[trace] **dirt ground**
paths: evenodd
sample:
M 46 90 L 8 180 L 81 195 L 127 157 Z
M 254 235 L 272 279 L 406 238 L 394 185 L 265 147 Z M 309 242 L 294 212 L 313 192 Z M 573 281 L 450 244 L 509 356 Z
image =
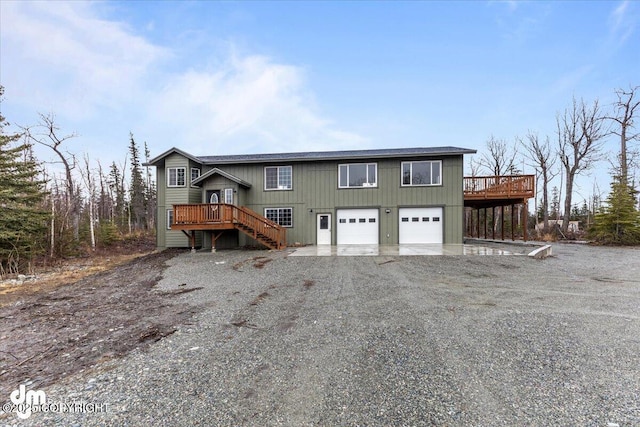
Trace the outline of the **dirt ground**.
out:
M 31 381 L 34 387 L 43 387 L 69 375 L 89 368 L 104 360 L 117 357 L 173 333 L 178 325 L 185 324 L 198 308 L 177 303 L 172 295 L 199 290 L 179 283 L 173 291 L 163 292 L 153 289 L 166 267 L 164 262 L 181 252 L 172 251 L 145 254 L 140 253 L 115 255 L 79 266 L 62 268 L 59 272 L 42 274 L 36 282 L 26 282 L 19 286 L 4 286 L 0 288 L 0 396 L 6 396 L 19 384 Z

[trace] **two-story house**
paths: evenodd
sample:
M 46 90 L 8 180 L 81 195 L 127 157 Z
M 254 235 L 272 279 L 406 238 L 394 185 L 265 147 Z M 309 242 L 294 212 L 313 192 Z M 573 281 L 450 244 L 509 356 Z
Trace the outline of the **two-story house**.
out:
M 427 147 L 344 151 L 233 155 L 194 156 L 176 148 L 171 149 L 146 163 L 157 168 L 157 248 L 178 247 L 194 247 L 215 248 L 263 244 L 275 248 L 296 244 L 382 244 L 463 243 L 463 156 L 476 150 L 453 147 Z

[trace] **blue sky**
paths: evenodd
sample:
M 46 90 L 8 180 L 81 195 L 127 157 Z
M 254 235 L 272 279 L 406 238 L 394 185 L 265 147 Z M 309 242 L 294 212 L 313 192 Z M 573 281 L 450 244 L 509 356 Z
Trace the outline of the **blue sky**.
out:
M 523 2 L 418 2 L 319 1 L 309 2 L 145 2 L 39 2 L 3 0 L 0 4 L 0 82 L 6 89 L 1 113 L 13 124 L 30 125 L 37 123 L 39 113 L 54 113 L 63 133 L 78 133 L 67 149 L 107 163 L 124 161 L 130 130 L 140 144 L 146 140 L 154 156 L 175 145 L 195 155 L 450 145 L 483 150 L 490 135 L 512 142 L 530 130 L 554 138 L 556 114 L 568 106 L 573 96 L 608 105 L 615 100 L 614 89 L 640 85 L 640 2 L 619 1 Z M 589 193 L 593 179 L 583 181 L 578 191 Z M 606 147 L 613 151 L 618 146 L 613 138 Z M 47 159 L 50 153 L 39 151 L 40 158 Z

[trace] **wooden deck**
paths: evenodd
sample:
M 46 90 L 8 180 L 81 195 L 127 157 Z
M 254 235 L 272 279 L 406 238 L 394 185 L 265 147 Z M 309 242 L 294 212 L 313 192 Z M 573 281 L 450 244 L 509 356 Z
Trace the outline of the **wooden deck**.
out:
M 181 230 L 191 238 L 193 248 L 194 230 L 226 230 L 237 229 L 248 235 L 254 239 L 273 249 L 283 249 L 286 245 L 286 229 L 272 221 L 247 208 L 228 204 L 220 203 L 218 204 L 185 204 L 173 205 L 174 215 L 174 220 L 171 226 L 171 230 Z M 215 243 L 213 239 L 217 238 L 214 233 L 212 240 L 213 248 Z M 187 231 L 191 232 L 190 236 Z
M 465 214 L 465 228 L 467 235 L 480 238 L 482 229 L 484 238 L 496 238 L 496 229 L 499 229 L 499 235 L 503 241 L 505 237 L 505 217 L 504 213 L 505 207 L 510 206 L 510 217 L 511 239 L 516 240 L 516 227 L 521 230 L 523 239 L 527 241 L 527 222 L 528 216 L 527 207 L 528 199 L 535 197 L 535 175 L 513 175 L 509 176 L 464 177 L 464 206 L 470 209 Z M 489 216 L 491 219 L 492 225 L 487 224 Z M 516 216 L 516 210 L 519 210 L 520 214 Z M 481 218 L 481 209 L 483 213 Z
M 527 199 L 535 197 L 535 175 L 513 175 L 509 176 L 464 177 L 464 200 L 465 206 L 476 208 L 507 205 L 512 204 L 526 203 Z

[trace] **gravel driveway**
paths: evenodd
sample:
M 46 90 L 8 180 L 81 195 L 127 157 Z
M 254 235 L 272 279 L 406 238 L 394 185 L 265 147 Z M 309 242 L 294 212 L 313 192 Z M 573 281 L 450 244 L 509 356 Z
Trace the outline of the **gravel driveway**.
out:
M 171 259 L 158 288 L 166 291 L 184 286 L 204 288 L 175 297 L 203 308 L 187 325 L 143 351 L 134 351 L 123 359 L 106 362 L 46 390 L 48 400 L 78 400 L 108 407 L 105 413 L 51 414 L 37 413 L 18 425 L 111 426 L 425 426 L 429 425 L 464 426 L 529 425 L 640 426 L 640 250 L 600 248 L 577 245 L 555 245 L 553 257 L 538 262 L 525 256 L 389 257 L 287 257 L 287 252 L 227 251 L 181 255 Z

